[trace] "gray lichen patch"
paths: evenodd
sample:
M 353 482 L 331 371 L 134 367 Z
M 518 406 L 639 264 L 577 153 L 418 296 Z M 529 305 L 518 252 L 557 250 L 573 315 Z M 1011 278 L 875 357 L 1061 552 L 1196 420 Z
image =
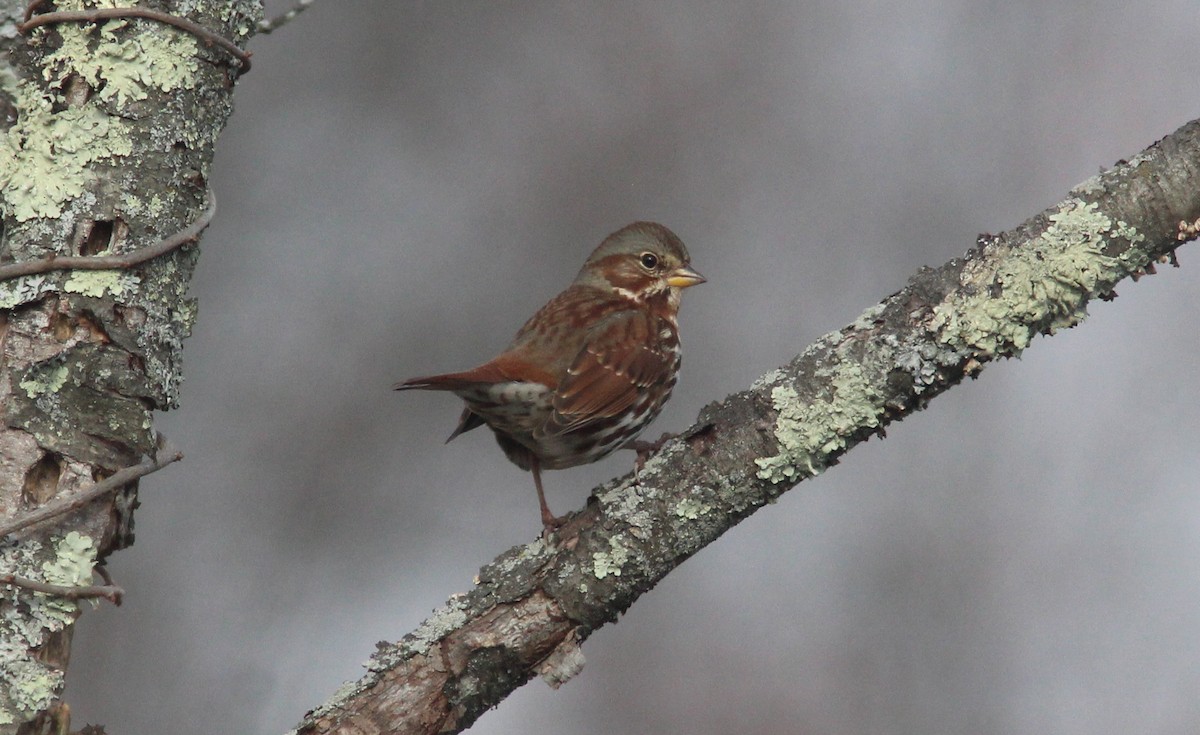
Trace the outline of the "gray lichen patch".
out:
M 71 352 L 49 365 L 39 364 L 19 375 L 21 391 L 13 393 L 3 416 L 10 427 L 28 430 L 41 446 L 79 459 L 114 469 L 131 463 L 139 455 L 150 452 L 154 445 L 150 413 L 142 402 L 107 390 L 101 390 L 79 381 L 81 353 Z
M 553 556 L 555 549 L 540 537 L 531 543 L 514 547 L 481 569 L 475 580 L 476 587 L 470 594 L 469 604 L 476 609 L 489 607 L 493 605 L 513 602 L 530 594 L 528 581 Z
M 916 341 L 905 345 L 896 355 L 896 366 L 911 378 L 913 392 L 919 395 L 938 382 L 941 376 L 941 368 L 958 362 L 964 355 L 957 353 L 942 346 Z
M 144 355 L 146 380 L 149 394 L 161 409 L 174 408 L 178 403 L 180 386 L 183 373 L 181 366 L 184 340 L 190 335 L 197 316 L 197 302 L 187 296 L 188 283 L 198 255 L 194 247 L 177 253 L 156 263 L 154 267 L 143 272 L 141 288 L 130 303 L 140 311 L 145 323 L 136 331 L 137 343 Z
M 437 611 L 404 639 L 399 648 L 401 653 L 406 654 L 413 653 L 422 654 L 452 631 L 457 630 L 467 619 L 466 609 L 467 605 L 466 599 L 462 597 L 452 597 L 443 608 Z M 383 662 L 375 662 L 373 657 L 372 668 Z
M 631 533 L 636 536 L 644 536 L 653 531 L 656 521 L 655 515 L 660 499 L 654 491 L 648 489 L 648 485 L 636 481 L 632 479 L 619 480 L 609 483 L 595 494 L 606 516 L 628 527 Z M 678 447 L 665 450 L 663 454 L 649 460 L 644 468 L 638 472 L 639 476 L 649 479 L 658 474 L 666 453 L 674 453 L 680 451 Z
M 0 282 L 0 309 L 9 310 L 26 303 L 34 301 L 55 290 L 57 282 L 53 276 L 44 274 L 34 274 L 20 277 Z

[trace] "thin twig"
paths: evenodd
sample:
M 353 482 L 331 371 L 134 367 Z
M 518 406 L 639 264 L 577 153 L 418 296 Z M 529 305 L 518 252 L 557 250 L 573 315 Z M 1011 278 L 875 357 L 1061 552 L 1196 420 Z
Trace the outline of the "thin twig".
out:
M 94 568 L 94 572 L 102 579 L 105 585 L 110 586 L 116 586 L 114 583 L 110 573 L 109 573 L 105 564 L 101 563 Z
M 139 464 L 123 468 L 104 480 L 98 482 L 79 492 L 65 498 L 57 499 L 24 515 L 0 524 L 0 539 L 30 526 L 72 511 L 86 505 L 96 499 L 114 491 L 139 478 L 156 471 L 183 458 L 183 453 L 173 446 L 160 434 L 158 438 L 158 445 L 154 456 Z
M 103 598 L 119 606 L 125 592 L 121 587 L 113 585 L 62 586 L 19 577 L 12 574 L 0 574 L 0 584 L 5 584 L 38 592 L 74 600 L 82 599 Z
M 93 23 L 105 20 L 124 18 L 140 18 L 152 20 L 177 27 L 198 37 L 208 46 L 217 45 L 236 58 L 242 74 L 247 73 L 251 66 L 251 52 L 245 51 L 228 39 L 188 19 L 147 8 L 128 7 L 124 8 L 99 8 L 86 10 L 56 11 L 35 15 L 37 8 L 43 4 L 43 0 L 35 0 L 27 6 L 25 21 L 17 26 L 19 33 L 26 34 L 37 27 L 49 24 L 65 22 L 78 22 Z
M 23 21 L 27 23 L 32 17 L 38 8 L 44 4 L 47 0 L 33 0 L 28 3 L 24 14 Z
M 256 29 L 257 33 L 265 35 L 269 34 L 290 22 L 303 12 L 315 4 L 316 0 L 298 0 L 295 6 L 291 9 L 270 19 L 266 19 L 259 23 Z
M 62 256 L 52 255 L 36 260 L 0 265 L 0 282 L 21 276 L 57 270 L 71 269 L 88 270 L 125 269 L 160 256 L 196 240 L 204 229 L 210 224 L 216 212 L 216 196 L 210 191 L 208 208 L 192 225 L 154 244 L 125 253 L 114 255 L 90 256 Z

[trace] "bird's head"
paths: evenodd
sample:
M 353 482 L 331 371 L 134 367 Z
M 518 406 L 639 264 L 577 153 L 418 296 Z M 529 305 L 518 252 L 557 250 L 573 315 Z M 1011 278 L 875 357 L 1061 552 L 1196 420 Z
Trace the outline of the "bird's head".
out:
M 609 235 L 590 255 L 576 278 L 576 283 L 600 288 L 641 303 L 665 294 L 670 304 L 677 309 L 681 290 L 705 282 L 705 278 L 690 267 L 690 257 L 682 241 L 670 230 L 663 225 L 651 222 L 635 222 Z

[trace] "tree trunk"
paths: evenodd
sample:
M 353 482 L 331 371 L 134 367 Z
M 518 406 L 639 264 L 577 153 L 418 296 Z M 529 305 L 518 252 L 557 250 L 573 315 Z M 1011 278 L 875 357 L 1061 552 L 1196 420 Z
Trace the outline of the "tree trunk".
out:
M 118 18 L 89 22 L 47 15 L 44 24 L 0 39 L 0 102 L 5 130 L 0 140 L 1 225 L 0 268 L 55 257 L 113 255 L 137 252 L 189 227 L 209 209 L 208 175 L 216 139 L 230 114 L 233 86 L 246 61 L 193 31 L 153 18 Z M 0 516 L 6 522 L 74 494 L 157 452 L 152 412 L 175 406 L 182 377 L 181 350 L 196 315 L 196 302 L 186 294 L 199 249 L 192 244 L 131 267 L 100 270 L 60 267 L 14 276 L 12 268 L 0 282 Z M 0 732 L 66 731 L 59 701 L 80 601 L 8 584 L 0 589 Z M 137 480 L 78 508 L 5 535 L 0 551 L 0 574 L 65 587 L 90 586 L 94 569 L 109 554 L 132 543 Z M 200 5 L 187 20 L 243 46 L 262 10 L 257 0 L 231 0 Z M 0 7 L 0 28 L 21 23 L 26 4 L 5 0 Z M 43 12 L 83 10 L 82 3 L 60 0 Z

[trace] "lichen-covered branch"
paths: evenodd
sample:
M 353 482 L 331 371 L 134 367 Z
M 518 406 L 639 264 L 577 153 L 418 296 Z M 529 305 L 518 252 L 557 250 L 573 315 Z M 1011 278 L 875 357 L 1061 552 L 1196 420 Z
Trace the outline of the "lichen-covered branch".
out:
M 72 627 L 79 613 L 79 591 L 58 595 L 53 590 L 89 587 L 98 562 L 131 542 L 138 476 L 167 458 L 156 457 L 153 412 L 175 406 L 182 377 L 181 348 L 194 320 L 195 304 L 186 293 L 198 252 L 192 228 L 209 206 L 208 178 L 215 142 L 228 117 L 238 69 L 225 48 L 209 46 L 191 31 L 152 19 L 117 18 L 82 24 L 70 19 L 96 5 L 78 0 L 56 0 L 52 22 L 17 33 L 28 3 L 0 0 L 0 263 L 0 463 L 0 525 L 22 518 L 43 518 L 38 509 L 66 507 L 69 511 L 0 539 L 0 575 L 21 582 L 0 588 L 0 733 L 68 731 L 59 707 Z M 243 45 L 262 15 L 258 0 L 227 0 L 190 6 L 186 22 Z M 88 488 L 105 490 L 87 503 L 72 503 Z M 118 489 L 107 478 L 122 478 Z
M 363 677 L 308 714 L 298 728 L 300 733 L 457 733 L 536 674 L 555 687 L 583 666 L 579 644 L 598 628 L 611 621 L 685 559 L 802 480 L 826 470 L 846 452 L 994 360 L 1022 353 L 1036 336 L 1079 324 L 1093 298 L 1110 299 L 1116 283 L 1150 270 L 1200 229 L 1200 120 L 1187 125 L 1135 157 L 1076 187 L 1065 200 L 1001 236 L 981 236 L 974 249 L 936 269 L 922 269 L 904 288 L 862 314 L 855 322 L 820 339 L 788 364 L 764 376 L 747 389 L 703 409 L 696 424 L 647 463 L 635 479 L 629 476 L 598 488 L 589 506 L 560 530 L 557 538 L 511 549 L 483 568 L 469 593 L 459 595 L 396 645 L 380 645 Z

